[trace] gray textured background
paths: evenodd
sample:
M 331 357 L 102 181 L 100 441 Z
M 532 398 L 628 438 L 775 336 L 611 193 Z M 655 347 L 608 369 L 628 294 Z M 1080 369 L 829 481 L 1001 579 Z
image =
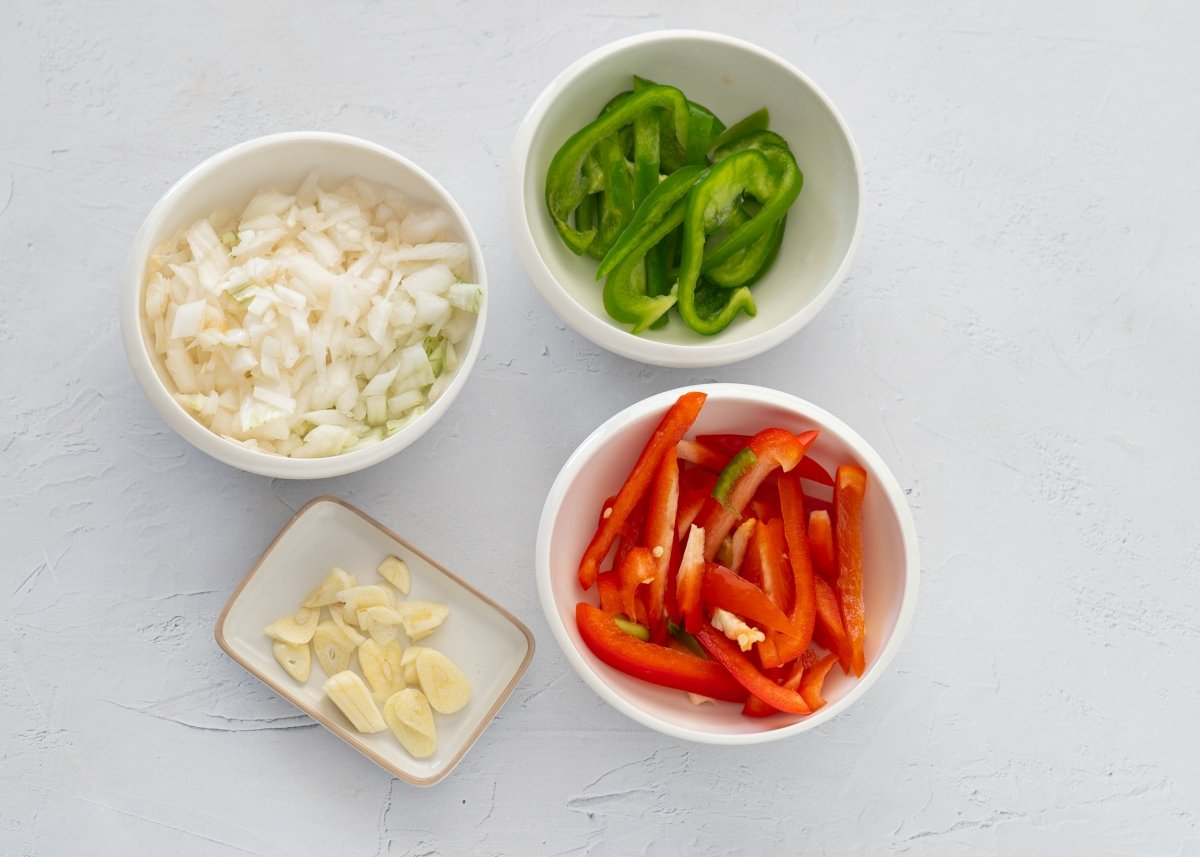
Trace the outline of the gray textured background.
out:
M 1179 855 L 1199 853 L 1200 477 L 1200 308 L 1196 295 L 1200 232 L 1200 16 L 1194 3 L 944 3 L 726 4 L 607 2 L 603 14 L 566 3 L 60 3 L 7 3 L 0 26 L 0 528 L 0 854 L 34 854 L 732 854 L 778 838 L 776 852 Z M 736 750 L 682 744 L 636 726 L 605 705 L 567 668 L 541 620 L 532 574 L 532 546 L 543 497 L 564 458 L 593 427 L 626 404 L 672 386 L 715 379 L 767 384 L 808 398 L 844 418 L 876 446 L 910 494 L 925 571 L 915 626 L 889 674 L 853 709 L 824 728 L 782 744 Z M 123 257 L 144 214 L 173 180 L 214 151 L 262 133 L 308 128 L 350 132 L 398 149 L 428 168 L 461 201 L 484 246 L 495 297 L 481 362 L 444 423 L 406 452 L 368 472 L 322 483 L 290 483 L 245 475 L 208 460 L 169 431 L 142 397 L 123 360 L 115 314 Z M 864 239 L 855 269 L 827 309 L 795 339 L 759 358 L 721 370 L 663 371 L 607 355 L 564 327 L 528 284 L 509 243 L 501 185 L 512 135 L 528 104 L 555 73 L 583 53 L 620 36 L 671 25 L 715 29 L 756 41 L 805 69 L 837 102 L 861 146 L 869 198 Z M 393 526 L 514 610 L 539 635 L 540 653 L 507 708 L 451 778 L 426 792 L 397 783 L 244 675 L 212 642 L 212 623 L 233 586 L 293 509 L 321 492 L 337 493 Z

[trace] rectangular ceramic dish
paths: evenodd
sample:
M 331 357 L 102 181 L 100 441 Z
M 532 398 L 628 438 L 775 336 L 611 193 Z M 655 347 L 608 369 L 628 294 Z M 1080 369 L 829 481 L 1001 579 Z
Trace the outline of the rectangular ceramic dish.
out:
M 310 501 L 284 526 L 232 595 L 218 619 L 215 636 L 221 648 L 248 671 L 363 754 L 399 778 L 418 786 L 429 786 L 443 778 L 455 767 L 511 694 L 530 663 L 535 645 L 530 631 L 508 611 L 375 520 L 336 497 L 324 496 Z M 437 749 L 429 759 L 415 759 L 407 753 L 390 731 L 360 735 L 320 689 L 326 677 L 315 657 L 310 678 L 303 686 L 290 677 L 274 659 L 270 639 L 263 634 L 264 627 L 293 611 L 334 565 L 356 574 L 360 583 L 375 582 L 379 563 L 391 553 L 408 563 L 412 579 L 411 598 L 447 604 L 451 613 L 441 628 L 421 644 L 441 650 L 462 669 L 472 684 L 472 699 L 466 707 L 451 715 L 435 715 L 438 737 Z M 350 668 L 357 670 L 357 657 L 353 658 Z

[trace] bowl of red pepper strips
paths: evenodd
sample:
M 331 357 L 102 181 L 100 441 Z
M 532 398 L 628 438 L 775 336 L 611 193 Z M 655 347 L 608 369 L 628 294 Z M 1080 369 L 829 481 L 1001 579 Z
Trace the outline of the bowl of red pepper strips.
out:
M 819 726 L 853 703 L 878 679 L 903 640 L 915 608 L 919 571 L 915 528 L 902 490 L 882 459 L 858 434 L 826 411 L 787 393 L 749 385 L 711 384 L 660 393 L 625 409 L 596 429 L 566 461 L 547 497 L 538 532 L 536 566 L 541 604 L 556 640 L 574 669 L 602 698 L 639 723 L 676 737 L 709 743 L 744 744 L 778 739 Z
M 755 356 L 797 333 L 826 304 L 849 270 L 862 227 L 862 176 L 855 141 L 831 101 L 800 70 L 762 48 L 721 34 L 693 31 L 661 31 L 628 38 L 600 48 L 562 71 L 534 102 L 516 135 L 509 171 L 508 196 L 510 225 L 519 257 L 536 288 L 566 322 L 596 344 L 634 360 L 665 366 L 690 367 L 723 365 Z

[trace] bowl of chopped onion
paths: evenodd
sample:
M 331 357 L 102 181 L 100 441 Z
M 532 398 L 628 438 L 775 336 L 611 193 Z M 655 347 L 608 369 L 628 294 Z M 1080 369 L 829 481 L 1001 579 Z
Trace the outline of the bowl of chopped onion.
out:
M 400 451 L 428 431 L 453 403 L 477 358 L 486 318 L 486 277 L 481 249 L 461 208 L 435 179 L 403 156 L 367 141 L 337 134 L 304 132 L 273 135 L 242 143 L 213 156 L 180 179 L 152 209 L 135 238 L 127 264 L 120 314 L 125 351 L 137 380 L 158 412 L 187 441 L 218 460 L 252 473 L 285 478 L 323 478 L 358 471 Z

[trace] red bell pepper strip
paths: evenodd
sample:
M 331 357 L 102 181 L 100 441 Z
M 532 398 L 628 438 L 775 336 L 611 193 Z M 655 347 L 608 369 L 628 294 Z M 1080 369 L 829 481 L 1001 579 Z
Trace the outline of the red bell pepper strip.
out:
M 676 581 L 676 599 L 679 612 L 683 617 L 685 629 L 690 633 L 695 633 L 695 629 L 703 623 L 701 594 L 705 564 L 703 554 L 705 535 L 703 528 L 693 525 L 683 551 Z
M 778 468 L 786 472 L 794 468 L 804 455 L 804 448 L 792 434 L 781 429 L 766 429 L 753 437 L 746 450 L 734 457 L 718 479 L 712 495 L 721 505 L 702 520 L 706 533 L 705 558 L 711 561 L 723 541 L 741 517 L 744 509 L 768 474 Z
M 742 702 L 746 697 L 746 691 L 721 664 L 638 639 L 621 630 L 611 616 L 585 602 L 579 602 L 576 608 L 576 621 L 581 637 L 590 650 L 604 663 L 631 676 L 656 684 L 731 702 Z
M 737 681 L 751 693 L 759 697 L 769 705 L 781 711 L 802 714 L 809 713 L 810 709 L 803 699 L 796 691 L 781 687 L 765 675 L 741 652 L 736 643 L 730 640 L 708 623 L 704 623 L 695 633 L 698 640 L 712 658 L 726 668 L 733 677 Z
M 827 703 L 822 696 L 823 683 L 833 664 L 837 662 L 837 655 L 830 653 L 814 665 L 805 669 L 799 685 L 799 691 L 802 697 L 814 712 Z
M 645 541 L 651 552 L 654 563 L 654 574 L 646 593 L 646 605 L 648 624 L 652 639 L 657 641 L 665 637 L 665 596 L 676 538 L 675 525 L 680 494 L 678 458 L 668 453 L 664 455 L 656 473 L 649 497 L 645 530 Z
M 836 563 L 832 525 L 828 512 L 819 510 L 810 512 L 808 524 L 808 542 L 814 569 L 818 574 L 827 579 L 832 579 L 836 572 Z
M 810 650 L 806 650 L 801 656 L 792 661 L 791 666 L 786 671 L 781 667 L 763 669 L 764 674 L 774 677 L 782 687 L 798 692 L 806 670 L 817 662 L 817 656 Z M 780 712 L 756 696 L 752 695 L 747 699 L 742 711 L 743 715 L 755 717 L 763 717 Z
M 835 654 L 845 673 L 849 673 L 851 666 L 851 658 L 850 647 L 844 627 L 836 595 L 831 585 L 824 578 L 817 576 L 815 580 L 816 604 L 816 624 L 813 637 L 816 642 L 830 652 Z
M 601 507 L 601 509 L 597 523 L 597 527 L 602 526 L 607 516 L 612 514 L 608 510 L 612 507 L 616 499 L 616 495 L 612 495 L 605 500 Z
M 611 511 L 598 528 L 582 557 L 579 569 L 580 584 L 586 590 L 595 582 L 600 566 L 619 534 L 622 527 L 648 489 L 656 468 L 665 454 L 674 454 L 675 447 L 691 427 L 706 399 L 706 393 L 693 391 L 683 394 L 668 410 L 650 437 L 611 507 Z
M 726 610 L 757 626 L 771 629 L 782 634 L 791 634 L 795 632 L 794 626 L 787 615 L 767 597 L 763 590 L 723 566 L 709 562 L 705 568 L 701 590 L 703 603 L 710 612 L 718 608 Z
M 681 440 L 677 446 L 677 454 L 679 459 L 695 464 L 704 469 L 714 473 L 720 473 L 729 462 L 729 457 L 717 452 L 697 441 L 689 440 Z
M 854 465 L 842 465 L 837 468 L 834 493 L 836 549 L 838 562 L 838 575 L 836 585 L 840 603 L 842 618 L 850 646 L 851 670 L 856 676 L 861 676 L 865 668 L 864 640 L 865 634 L 865 615 L 863 593 L 863 550 L 862 527 L 863 502 L 866 488 L 866 472 Z
M 645 520 L 645 515 L 647 504 L 644 498 L 637 505 L 632 513 L 626 520 L 621 528 L 614 555 L 613 566 L 614 570 L 619 569 L 632 549 L 640 545 L 642 541 L 642 532 Z
M 638 546 L 631 549 L 620 564 L 614 569 L 618 576 L 621 611 L 631 620 L 638 620 L 638 607 L 637 592 L 639 585 L 653 581 L 655 573 L 655 561 L 650 549 L 642 546 Z
M 680 472 L 680 494 L 676 524 L 676 539 L 682 541 L 686 536 L 691 525 L 698 520 L 702 520 L 701 515 L 706 506 L 716 505 L 711 498 L 711 492 L 716 481 L 716 474 L 700 469 L 692 469 Z
M 600 572 L 597 577 L 597 584 L 599 593 L 600 607 L 604 612 L 614 615 L 622 611 L 621 596 L 621 588 L 617 573 L 614 569 L 609 571 Z
M 803 498 L 799 475 L 793 471 L 779 475 L 778 484 L 780 503 L 783 514 L 782 524 L 787 546 L 788 561 L 792 571 L 794 599 L 790 615 L 795 631 L 794 635 L 806 649 L 815 627 L 816 601 L 813 567 L 809 553 Z
M 750 695 L 744 704 L 741 712 L 743 716 L 759 718 L 766 717 L 778 713 L 778 710 L 772 707 L 756 696 Z M 776 683 L 782 685 L 786 675 L 783 669 L 779 668 L 765 669 L 761 672 Z

